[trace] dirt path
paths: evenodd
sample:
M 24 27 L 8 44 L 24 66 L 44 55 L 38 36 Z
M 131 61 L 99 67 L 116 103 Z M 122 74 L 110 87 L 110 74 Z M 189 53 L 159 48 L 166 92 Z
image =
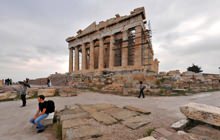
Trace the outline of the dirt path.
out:
M 55 101 L 56 107 L 58 109 L 62 109 L 65 105 L 69 105 L 77 103 L 84 104 L 107 103 L 113 104 L 117 105 L 121 107 L 125 105 L 130 105 L 141 108 L 151 111 L 155 122 L 158 122 L 158 125 L 163 126 L 168 126 L 173 122 L 179 119 L 184 117 L 179 111 L 179 106 L 183 105 L 189 102 L 205 103 L 211 105 L 220 106 L 220 92 L 206 93 L 198 94 L 191 96 L 164 97 L 147 97 L 144 99 L 139 99 L 135 97 L 125 97 L 106 94 L 102 94 L 86 92 L 74 97 L 56 97 L 48 98 Z M 3 140 L 48 140 L 55 139 L 54 136 L 47 132 L 43 133 L 37 134 L 35 130 L 29 122 L 29 120 L 35 112 L 37 107 L 37 99 L 31 99 L 27 101 L 27 107 L 20 108 L 21 101 L 0 102 L 0 108 L 1 112 L 0 119 L 0 139 Z

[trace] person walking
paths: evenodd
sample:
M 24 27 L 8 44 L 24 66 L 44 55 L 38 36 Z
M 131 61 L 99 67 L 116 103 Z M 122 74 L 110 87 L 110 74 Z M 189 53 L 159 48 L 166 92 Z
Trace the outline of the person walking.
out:
M 48 77 L 47 79 L 47 86 L 50 87 L 51 87 L 51 81 Z
M 138 82 L 140 83 L 139 88 L 140 90 L 138 98 L 140 98 L 142 95 L 144 99 L 145 97 L 144 92 L 144 88 L 145 90 L 146 86 L 144 86 L 142 81 Z

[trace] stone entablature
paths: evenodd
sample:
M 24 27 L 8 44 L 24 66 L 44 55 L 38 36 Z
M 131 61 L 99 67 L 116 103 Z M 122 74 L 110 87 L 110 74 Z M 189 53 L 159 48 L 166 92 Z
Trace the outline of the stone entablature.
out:
M 69 72 L 72 73 L 73 71 L 73 60 L 75 61 L 74 68 L 74 73 L 89 72 L 93 72 L 107 70 L 113 71 L 118 70 L 130 70 L 134 69 L 143 70 L 147 70 L 151 71 L 158 72 L 158 67 L 159 61 L 153 58 L 154 52 L 151 43 L 149 31 L 145 26 L 145 11 L 143 7 L 133 10 L 129 16 L 123 16 L 121 17 L 117 14 L 115 18 L 112 18 L 106 21 L 101 21 L 97 26 L 95 22 L 88 26 L 86 29 L 78 31 L 76 36 L 70 37 L 65 40 L 69 43 Z M 73 50 L 74 52 L 75 55 L 73 55 Z

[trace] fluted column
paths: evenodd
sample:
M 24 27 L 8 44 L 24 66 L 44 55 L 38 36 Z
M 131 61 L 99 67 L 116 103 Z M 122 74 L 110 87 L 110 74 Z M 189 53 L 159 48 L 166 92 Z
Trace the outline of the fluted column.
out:
M 75 71 L 78 71 L 79 69 L 79 51 L 78 47 L 75 47 Z
M 99 61 L 98 69 L 101 70 L 104 68 L 104 48 L 103 50 L 104 46 L 103 40 L 104 39 L 100 38 L 99 43 L 99 59 L 98 63 Z
M 84 42 L 81 47 L 82 49 L 82 70 L 86 70 L 86 50 Z
M 69 48 L 69 73 L 72 73 L 73 71 L 73 48 Z
M 114 49 L 113 51 L 114 47 L 114 35 L 111 35 L 110 38 L 110 48 L 109 52 L 110 50 L 109 55 L 109 67 L 111 70 L 114 66 Z
M 135 51 L 134 56 L 135 60 L 134 61 L 134 65 L 139 67 L 140 66 L 142 65 L 142 55 L 141 51 L 142 45 L 142 27 L 140 26 L 136 26 L 135 28 L 136 32 L 135 37 Z
M 128 65 L 128 31 L 126 30 L 124 31 L 123 31 L 122 35 L 123 39 L 122 48 L 122 66 L 124 67 Z
M 90 62 L 89 68 L 90 70 L 94 70 L 94 43 L 92 40 L 90 43 L 90 60 L 89 64 Z

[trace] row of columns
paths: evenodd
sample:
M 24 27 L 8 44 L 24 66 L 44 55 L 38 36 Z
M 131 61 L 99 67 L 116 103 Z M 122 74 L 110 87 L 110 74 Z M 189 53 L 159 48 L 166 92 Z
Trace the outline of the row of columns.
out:
M 137 26 L 135 30 L 136 30 L 137 34 L 136 33 L 135 44 L 135 53 L 134 54 L 135 60 L 134 62 L 136 66 L 141 66 L 141 34 L 142 28 L 141 26 Z M 122 40 L 123 38 L 122 47 L 122 55 L 121 59 L 122 63 L 122 67 L 126 67 L 128 64 L 128 33 L 127 31 L 123 31 L 122 34 Z M 99 49 L 98 64 L 98 68 L 99 70 L 103 70 L 104 68 L 104 41 L 102 37 L 100 40 L 99 38 Z M 114 40 L 115 42 L 114 35 L 112 35 L 110 36 L 109 55 L 109 69 L 112 69 L 114 66 Z M 94 41 L 90 41 L 90 46 L 89 66 L 89 70 L 94 70 Z M 86 70 L 86 47 L 84 43 L 81 45 L 82 55 L 82 70 Z M 77 47 L 75 47 L 75 64 L 74 71 L 79 71 L 79 48 Z M 69 72 L 72 73 L 73 71 L 73 48 L 69 48 Z M 138 45 L 136 45 L 136 44 L 140 44 Z

